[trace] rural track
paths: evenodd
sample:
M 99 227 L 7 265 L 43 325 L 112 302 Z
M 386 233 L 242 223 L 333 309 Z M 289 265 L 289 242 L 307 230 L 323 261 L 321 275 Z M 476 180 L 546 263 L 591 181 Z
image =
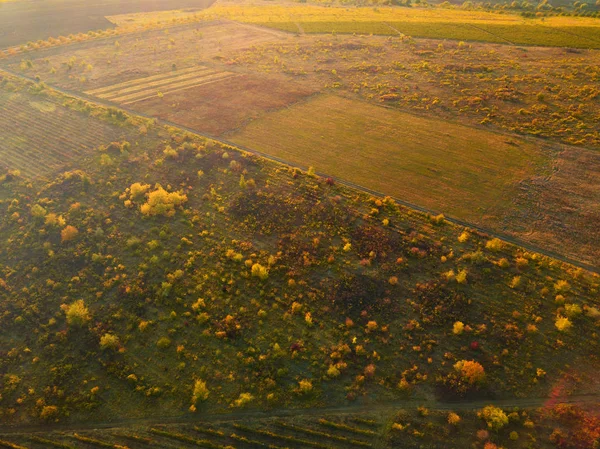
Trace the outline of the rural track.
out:
M 211 135 L 183 125 L 159 118 L 95 97 L 54 86 L 48 86 L 48 88 L 68 96 L 107 107 L 123 110 L 129 114 L 155 120 L 157 124 L 162 124 L 181 129 L 192 134 L 216 141 L 244 151 L 287 166 L 300 169 L 306 171 L 308 167 L 293 163 L 284 159 Z M 528 251 L 543 255 L 596 274 L 600 274 L 600 267 L 596 266 L 538 246 L 501 232 L 488 229 L 471 222 L 454 217 L 448 216 L 444 214 L 445 220 L 453 224 L 477 231 L 492 237 L 498 238 L 503 241 L 520 247 Z M 338 184 L 380 198 L 390 197 L 398 204 L 417 211 L 435 216 L 442 214 L 443 212 L 424 207 L 383 193 L 343 179 L 320 172 L 315 172 L 318 176 L 332 179 Z M 13 71 L 0 65 L 0 70 L 20 79 L 37 84 L 37 80 Z
M 0 436 L 55 432 L 87 431 L 113 429 L 136 426 L 173 425 L 181 425 L 199 423 L 225 423 L 252 419 L 253 420 L 302 417 L 321 417 L 325 415 L 333 415 L 340 416 L 364 413 L 376 414 L 383 413 L 389 414 L 401 410 L 414 409 L 425 407 L 433 410 L 463 412 L 474 411 L 490 405 L 506 409 L 512 408 L 533 409 L 540 408 L 550 401 L 554 404 L 597 405 L 600 400 L 600 394 L 575 395 L 562 399 L 555 399 L 548 397 L 544 397 L 513 399 L 477 400 L 460 402 L 445 402 L 428 399 L 421 400 L 415 399 L 374 403 L 358 403 L 341 406 L 303 409 L 299 408 L 292 408 L 273 410 L 246 410 L 214 412 L 181 415 L 177 416 L 156 416 L 149 418 L 126 418 L 76 424 L 32 425 L 0 425 Z

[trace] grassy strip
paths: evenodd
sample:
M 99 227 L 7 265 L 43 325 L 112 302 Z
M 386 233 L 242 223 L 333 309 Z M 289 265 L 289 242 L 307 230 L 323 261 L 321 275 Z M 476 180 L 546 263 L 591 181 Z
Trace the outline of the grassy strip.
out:
M 201 447 L 212 449 L 224 449 L 227 447 L 217 444 L 213 443 L 207 440 L 197 439 L 181 434 L 169 432 L 154 428 L 149 431 L 157 435 L 172 439 L 191 444 Z
M 208 428 L 203 428 L 196 426 L 194 426 L 194 430 L 200 433 L 201 433 L 209 435 L 222 437 L 226 435 L 221 431 Z
M 356 417 L 358 418 L 353 418 L 350 420 L 358 424 L 361 424 L 372 427 L 379 427 L 380 423 L 374 420 L 372 420 Z
M 272 449 L 289 449 L 288 447 L 284 447 L 273 445 L 256 440 L 252 440 L 234 433 L 230 435 L 231 438 L 235 440 L 254 447 L 258 447 Z
M 352 439 L 347 437 L 329 434 L 328 433 L 319 431 L 290 424 L 279 422 L 278 421 L 277 425 L 283 428 L 303 433 L 314 436 L 325 438 L 350 444 L 363 447 L 371 447 L 371 444 L 366 442 Z
M 127 446 L 123 446 L 111 443 L 107 443 L 103 441 L 88 437 L 80 435 L 76 433 L 72 436 L 79 441 L 94 445 L 101 447 L 116 449 L 122 449 L 127 448 Z
M 376 436 L 377 434 L 376 432 L 369 430 L 356 428 L 340 423 L 338 423 L 324 419 L 319 419 L 319 423 L 324 426 L 337 429 L 359 434 L 369 436 Z
M 258 429 L 238 424 L 232 424 L 237 429 L 277 439 L 279 439 L 300 445 L 303 445 L 315 448 L 316 449 L 332 449 L 328 446 L 326 446 L 319 443 L 308 440 L 299 439 L 291 436 L 283 435 L 278 434 L 271 431 Z
M 136 435 L 128 434 L 115 433 L 113 434 L 115 437 L 127 439 L 141 444 L 152 445 L 154 444 L 153 440 L 149 438 L 141 437 Z
M 29 439 L 33 441 L 38 443 L 55 447 L 62 449 L 74 449 L 74 446 L 73 446 L 63 443 L 51 440 L 50 440 L 36 436 L 30 436 Z
M 26 447 L 15 444 L 4 440 L 0 440 L 0 446 L 5 447 L 12 449 L 27 449 Z

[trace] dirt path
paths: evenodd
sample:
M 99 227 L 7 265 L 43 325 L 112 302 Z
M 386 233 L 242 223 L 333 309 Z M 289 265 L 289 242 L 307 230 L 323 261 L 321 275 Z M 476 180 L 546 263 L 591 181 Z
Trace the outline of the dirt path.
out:
M 155 416 L 151 418 L 126 418 L 107 421 L 91 422 L 79 424 L 33 425 L 12 426 L 8 425 L 0 425 L 0 436 L 11 435 L 53 432 L 87 431 L 103 429 L 112 429 L 136 426 L 150 426 L 164 424 L 217 423 L 223 423 L 247 420 L 254 420 L 278 418 L 309 417 L 321 417 L 327 415 L 334 415 L 339 416 L 361 414 L 374 414 L 393 415 L 400 410 L 411 410 L 424 406 L 431 410 L 468 411 L 478 410 L 488 405 L 492 405 L 502 408 L 515 408 L 534 409 L 542 406 L 551 398 L 536 398 L 485 400 L 458 402 L 444 402 L 433 400 L 406 400 L 378 403 L 365 402 L 339 406 L 305 409 L 251 410 L 241 410 L 235 411 L 225 410 L 218 412 L 205 412 L 201 410 L 196 414 L 189 414 L 177 416 Z M 576 404 L 580 405 L 597 404 L 600 400 L 600 396 L 596 393 L 554 400 L 553 404 Z

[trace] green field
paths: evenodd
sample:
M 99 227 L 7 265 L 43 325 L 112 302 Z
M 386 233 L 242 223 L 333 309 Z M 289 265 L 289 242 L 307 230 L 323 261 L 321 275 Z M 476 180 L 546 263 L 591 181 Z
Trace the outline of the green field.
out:
M 233 141 L 304 166 L 313 166 L 318 171 L 436 210 L 442 210 L 451 215 L 474 220 L 499 215 L 508 205 L 506 200 L 512 196 L 517 182 L 536 173 L 545 161 L 544 155 L 532 144 L 503 135 L 413 115 L 363 102 L 332 96 L 321 96 L 312 100 L 266 116 L 253 122 L 232 137 Z
M 197 15 L 208 19 L 222 17 L 238 21 L 292 32 L 396 35 L 401 34 L 413 37 L 528 45 L 585 48 L 600 49 L 600 27 L 594 19 L 557 17 L 546 19 L 526 19 L 514 14 L 495 14 L 490 12 L 429 8 L 345 8 L 309 6 L 288 6 L 216 5 Z

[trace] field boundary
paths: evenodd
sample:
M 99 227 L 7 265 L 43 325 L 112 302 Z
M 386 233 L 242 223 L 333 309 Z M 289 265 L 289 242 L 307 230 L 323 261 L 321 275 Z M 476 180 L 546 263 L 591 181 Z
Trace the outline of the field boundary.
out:
M 48 87 L 58 92 L 71 97 L 113 108 L 119 108 L 132 115 L 139 116 L 154 120 L 159 123 L 183 130 L 196 135 L 215 141 L 287 166 L 300 169 L 305 171 L 310 167 L 292 163 L 288 161 L 230 141 L 204 133 L 189 127 L 162 119 L 127 108 L 117 104 L 84 94 L 56 87 Z M 600 275 L 600 267 L 575 259 L 569 256 L 545 249 L 524 241 L 520 239 L 498 231 L 494 231 L 461 219 L 445 215 L 445 220 L 456 225 L 475 230 L 491 237 L 495 237 L 531 252 L 537 253 L 557 260 L 562 262 Z M 409 202 L 339 178 L 330 176 L 326 173 L 316 172 L 319 177 L 330 178 L 339 184 L 379 198 L 389 197 L 402 206 L 430 215 L 436 216 L 442 214 L 442 212 L 423 207 Z M 36 82 L 35 80 L 2 67 L 0 70 L 13 76 L 32 83 Z
M 555 404 L 597 404 L 600 393 L 591 393 L 583 395 L 574 395 L 563 399 L 550 397 L 543 397 L 508 399 L 477 400 L 460 402 L 454 401 L 444 402 L 428 399 L 412 399 L 382 402 L 375 404 L 363 403 L 357 403 L 341 406 L 335 406 L 319 408 L 286 408 L 275 410 L 246 410 L 205 413 L 198 416 L 192 415 L 172 415 L 149 418 L 125 418 L 112 421 L 93 422 L 69 425 L 38 425 L 0 426 L 0 436 L 20 434 L 45 433 L 49 431 L 73 431 L 102 430 L 120 428 L 136 425 L 149 425 L 163 424 L 172 425 L 209 422 L 214 423 L 233 422 L 248 419 L 270 419 L 275 418 L 320 416 L 333 414 L 338 415 L 350 415 L 362 412 L 372 412 L 395 411 L 409 409 L 417 409 L 424 406 L 430 409 L 453 411 L 470 411 L 477 410 L 489 405 L 505 408 L 511 408 L 516 407 L 528 409 L 534 409 L 543 406 L 546 402 L 551 401 Z

